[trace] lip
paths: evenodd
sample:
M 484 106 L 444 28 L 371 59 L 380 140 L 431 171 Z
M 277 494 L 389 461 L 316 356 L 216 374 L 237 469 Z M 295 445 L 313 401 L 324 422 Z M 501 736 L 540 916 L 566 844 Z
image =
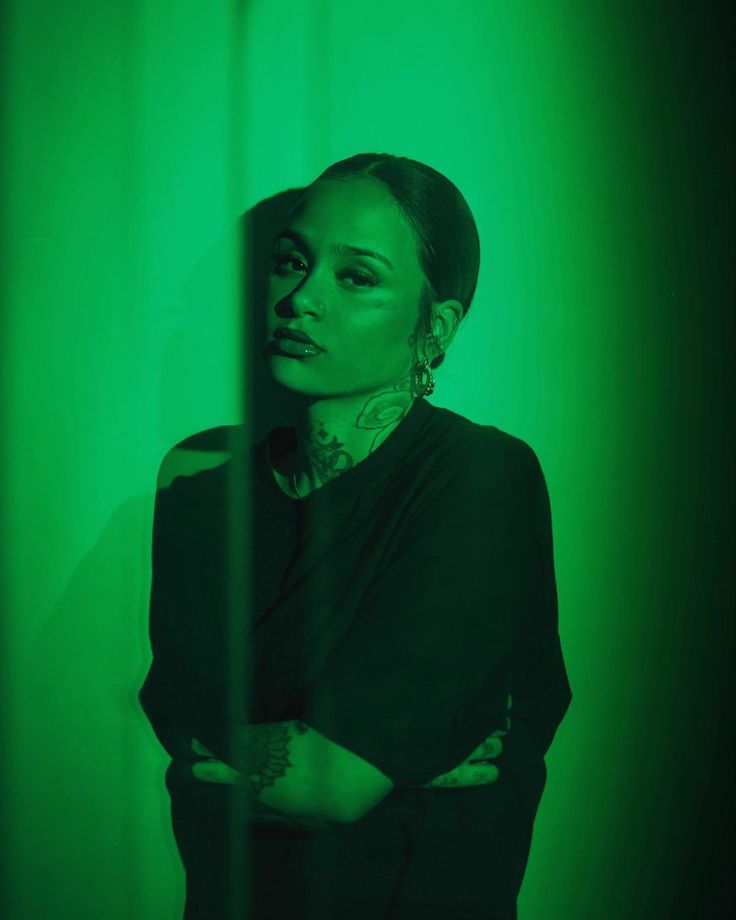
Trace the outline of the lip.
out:
M 286 338 L 311 345 L 318 349 L 323 350 L 308 334 L 302 331 L 288 327 L 280 327 L 274 331 L 273 335 L 274 339 Z
M 281 336 L 271 339 L 267 346 L 266 352 L 272 351 L 279 353 L 295 357 L 305 357 L 316 356 L 322 353 L 322 349 L 312 343 L 299 341 L 287 336 Z

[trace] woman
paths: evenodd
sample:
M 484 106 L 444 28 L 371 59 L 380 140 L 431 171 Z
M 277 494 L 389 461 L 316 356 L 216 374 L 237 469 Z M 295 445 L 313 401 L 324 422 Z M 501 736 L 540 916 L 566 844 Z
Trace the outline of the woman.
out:
M 426 402 L 434 386 L 431 370 L 439 367 L 473 299 L 479 268 L 479 242 L 474 219 L 461 193 L 444 175 L 414 160 L 383 154 L 361 154 L 331 165 L 304 191 L 277 235 L 266 291 L 266 360 L 275 382 L 293 396 L 293 427 L 274 429 L 252 448 L 254 557 L 247 571 L 255 604 L 245 653 L 252 659 L 248 722 L 224 732 L 226 699 L 226 465 L 176 480 L 157 497 L 154 527 L 151 635 L 154 659 L 139 698 L 172 762 L 167 773 L 173 828 L 188 880 L 185 918 L 226 917 L 393 920 L 440 918 L 513 918 L 546 774 L 544 756 L 572 698 L 559 642 L 549 501 L 538 459 L 525 441 Z M 243 849 L 233 856 L 233 841 L 241 828 Z

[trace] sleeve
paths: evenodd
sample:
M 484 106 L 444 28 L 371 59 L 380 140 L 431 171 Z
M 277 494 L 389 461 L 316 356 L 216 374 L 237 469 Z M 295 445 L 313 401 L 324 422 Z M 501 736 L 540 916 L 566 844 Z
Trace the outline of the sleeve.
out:
M 565 665 L 558 628 L 558 603 L 554 559 L 552 523 L 549 494 L 541 469 L 532 496 L 531 519 L 534 528 L 533 537 L 538 548 L 542 575 L 528 612 L 528 619 L 521 623 L 514 649 L 513 703 L 510 714 L 510 731 L 504 736 L 502 754 L 494 761 L 503 773 L 508 770 L 519 772 L 541 763 L 572 700 L 572 694 Z
M 510 683 L 510 655 L 516 629 L 527 619 L 529 606 L 543 574 L 532 518 L 540 468 L 532 449 L 519 439 L 513 439 L 513 447 L 499 463 L 497 441 L 484 442 L 480 451 L 456 451 L 465 457 L 432 476 L 392 544 L 359 606 L 349 629 L 319 674 L 304 691 L 301 706 L 304 720 L 323 734 L 379 768 L 398 787 L 415 787 L 456 766 L 492 731 L 506 727 L 506 709 Z
M 161 745 L 172 758 L 188 755 L 188 751 L 182 749 L 182 740 L 186 735 L 186 729 L 181 723 L 176 701 L 181 697 L 181 682 L 179 672 L 181 658 L 176 643 L 176 634 L 168 606 L 167 587 L 171 573 L 175 572 L 174 557 L 174 546 L 170 538 L 170 518 L 172 497 L 178 494 L 175 480 L 170 486 L 157 492 L 155 500 L 152 533 L 151 567 L 152 571 L 149 601 L 149 637 L 152 653 L 152 660 L 143 684 L 138 693 L 138 699 Z

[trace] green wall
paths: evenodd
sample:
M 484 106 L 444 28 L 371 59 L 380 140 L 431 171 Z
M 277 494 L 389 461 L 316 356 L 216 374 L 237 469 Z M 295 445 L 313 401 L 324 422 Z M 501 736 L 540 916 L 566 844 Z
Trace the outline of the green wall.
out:
M 446 173 L 462 189 L 477 219 L 482 243 L 482 269 L 474 305 L 437 378 L 432 402 L 522 437 L 536 449 L 547 477 L 552 505 L 562 638 L 575 699 L 548 757 L 549 774 L 520 903 L 520 920 L 716 917 L 726 900 L 725 855 L 732 832 L 733 751 L 725 702 L 733 653 L 733 432 L 729 352 L 733 331 L 733 91 L 725 13 L 718 6 L 591 2 L 454 3 L 220 2 L 25 2 L 6 0 L 2 11 L 1 334 L 2 677 L 4 834 L 1 914 L 10 918 L 180 918 L 184 879 L 169 827 L 163 774 L 167 761 L 137 705 L 136 694 L 148 667 L 147 609 L 153 496 L 163 455 L 190 434 L 243 421 L 243 347 L 253 332 L 241 313 L 240 276 L 254 270 L 240 259 L 241 216 L 353 152 L 382 151 L 415 157 Z M 212 459 L 179 451 L 179 464 L 194 468 Z

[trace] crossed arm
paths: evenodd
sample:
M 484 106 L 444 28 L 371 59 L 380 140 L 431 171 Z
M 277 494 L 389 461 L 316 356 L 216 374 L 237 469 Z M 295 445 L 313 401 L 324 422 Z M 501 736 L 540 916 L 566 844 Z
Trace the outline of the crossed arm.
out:
M 358 820 L 377 805 L 394 787 L 394 782 L 375 766 L 346 748 L 332 741 L 304 721 L 292 720 L 283 722 L 250 724 L 243 726 L 237 747 L 239 760 L 235 768 L 219 760 L 196 739 L 192 739 L 192 751 L 201 759 L 181 764 L 180 769 L 197 781 L 232 784 L 239 787 L 245 797 L 245 808 L 248 818 L 256 823 L 275 824 L 314 831 L 320 831 Z M 500 754 L 502 730 L 488 737 L 456 768 L 431 780 L 422 788 L 445 788 L 486 784 L 498 778 L 498 768 L 485 762 Z
M 196 739 L 192 739 L 192 760 L 174 763 L 184 779 L 236 785 L 244 798 L 246 816 L 254 822 L 320 831 L 357 820 L 391 791 L 394 783 L 374 766 L 352 752 L 330 740 L 302 720 L 292 720 L 283 722 L 249 724 L 242 726 L 234 748 L 237 752 L 230 764 L 222 762 Z
M 192 764 L 192 776 L 199 780 L 239 785 L 245 795 L 247 812 L 254 822 L 283 824 L 319 830 L 356 820 L 376 805 L 393 787 L 393 782 L 378 769 L 350 751 L 334 743 L 302 720 L 242 725 L 237 747 L 239 762 L 231 766 L 218 760 L 194 738 L 192 744 L 193 751 L 210 758 Z

